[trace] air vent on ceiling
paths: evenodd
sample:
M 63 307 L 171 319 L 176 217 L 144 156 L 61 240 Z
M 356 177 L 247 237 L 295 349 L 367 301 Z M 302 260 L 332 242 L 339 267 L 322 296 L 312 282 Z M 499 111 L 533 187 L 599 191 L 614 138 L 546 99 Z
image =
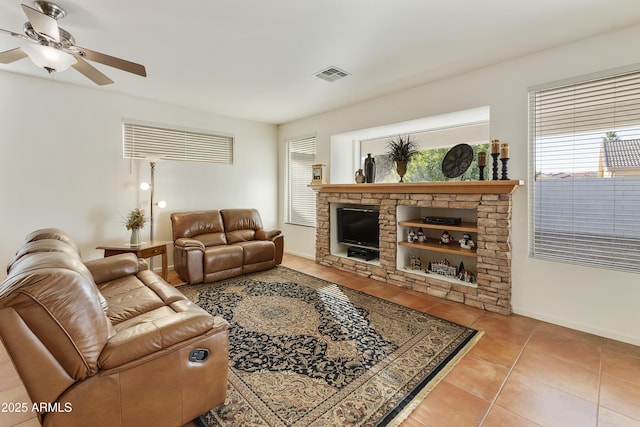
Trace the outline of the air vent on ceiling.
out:
M 315 76 L 326 81 L 333 82 L 349 75 L 349 73 L 336 67 L 329 67 L 315 74 Z

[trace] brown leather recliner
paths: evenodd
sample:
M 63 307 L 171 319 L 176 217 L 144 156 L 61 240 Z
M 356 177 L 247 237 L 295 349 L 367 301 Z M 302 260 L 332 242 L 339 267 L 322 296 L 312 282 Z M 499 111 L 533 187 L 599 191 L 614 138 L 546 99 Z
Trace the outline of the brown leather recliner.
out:
M 180 426 L 224 402 L 228 377 L 228 323 L 220 317 L 214 317 L 190 301 L 185 296 L 147 268 L 146 262 L 129 253 L 82 263 L 76 246 L 60 229 L 46 229 L 33 232 L 8 266 L 8 276 L 0 285 L 0 335 L 32 401 L 43 426 Z
M 255 209 L 227 209 L 172 213 L 171 217 L 174 245 L 174 268 L 182 280 L 190 284 L 207 283 L 274 267 L 282 262 L 284 243 L 284 237 L 279 230 L 265 231 L 259 212 Z

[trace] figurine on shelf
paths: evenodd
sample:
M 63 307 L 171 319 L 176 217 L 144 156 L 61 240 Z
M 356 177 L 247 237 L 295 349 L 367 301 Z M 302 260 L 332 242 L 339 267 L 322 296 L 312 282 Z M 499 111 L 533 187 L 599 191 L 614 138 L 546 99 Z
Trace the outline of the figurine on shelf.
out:
M 461 248 L 466 249 L 472 249 L 476 246 L 474 242 L 471 238 L 470 234 L 466 233 L 464 233 L 459 241 L 460 245 Z
M 430 262 L 430 266 L 429 270 L 434 273 L 446 276 L 456 277 L 458 273 L 458 269 L 450 263 L 448 259 L 442 259 L 444 260 L 434 262 Z
M 426 238 L 424 232 L 422 228 L 419 228 L 418 232 L 417 233 L 417 240 L 420 242 L 424 242 Z
M 414 270 L 421 270 L 422 266 L 422 263 L 421 258 L 414 255 L 411 255 L 410 258 L 411 269 Z
M 444 231 L 441 236 L 440 240 L 440 244 L 447 244 L 447 245 L 451 243 L 451 236 L 448 231 Z
M 408 233 L 407 241 L 410 243 L 414 242 L 416 239 L 416 234 L 413 229 L 414 228 L 411 228 Z

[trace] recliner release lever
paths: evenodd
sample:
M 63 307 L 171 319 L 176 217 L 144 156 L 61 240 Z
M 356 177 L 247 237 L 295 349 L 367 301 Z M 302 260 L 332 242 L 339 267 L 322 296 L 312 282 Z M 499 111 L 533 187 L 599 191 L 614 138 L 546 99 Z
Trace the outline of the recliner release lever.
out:
M 209 354 L 209 350 L 201 348 L 195 348 L 190 352 L 189 357 L 189 361 L 192 362 L 203 362 L 208 358 Z

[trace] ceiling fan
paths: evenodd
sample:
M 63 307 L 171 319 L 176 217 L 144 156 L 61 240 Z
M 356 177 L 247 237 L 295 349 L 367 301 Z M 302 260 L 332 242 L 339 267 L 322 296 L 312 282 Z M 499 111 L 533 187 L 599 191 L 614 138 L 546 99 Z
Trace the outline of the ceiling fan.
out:
M 98 85 L 112 84 L 114 82 L 84 59 L 90 60 L 135 74 L 146 77 L 146 68 L 142 65 L 80 47 L 75 45 L 75 40 L 71 34 L 59 26 L 57 21 L 66 15 L 65 10 L 56 4 L 45 1 L 34 1 L 35 8 L 22 4 L 22 8 L 28 20 L 23 27 L 24 35 L 12 31 L 0 29 L 0 31 L 21 39 L 31 42 L 30 44 L 0 53 L 0 63 L 8 64 L 24 58 L 29 57 L 35 64 L 51 73 L 64 71 L 71 66 Z

